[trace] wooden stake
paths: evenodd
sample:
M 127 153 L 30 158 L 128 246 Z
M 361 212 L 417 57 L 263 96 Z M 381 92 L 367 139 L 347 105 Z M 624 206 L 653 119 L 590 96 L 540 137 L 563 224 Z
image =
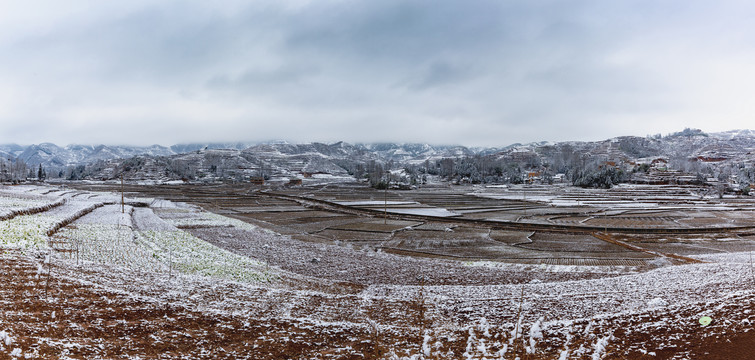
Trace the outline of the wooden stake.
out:
M 46 260 L 48 260 L 47 263 L 48 272 L 46 280 L 45 289 L 45 300 L 49 300 L 48 292 L 50 279 L 51 271 L 51 265 L 52 257 L 50 253 L 48 253 Z
M 524 295 L 524 287 L 522 284 L 521 289 L 521 294 L 516 320 L 517 322 L 515 326 L 514 340 L 515 344 L 514 350 L 517 357 L 519 356 L 519 354 L 520 342 L 518 341 L 519 325 L 521 321 L 520 320 L 522 306 Z
M 125 213 L 124 194 L 124 189 L 123 174 L 121 174 L 121 183 L 122 207 L 122 213 Z

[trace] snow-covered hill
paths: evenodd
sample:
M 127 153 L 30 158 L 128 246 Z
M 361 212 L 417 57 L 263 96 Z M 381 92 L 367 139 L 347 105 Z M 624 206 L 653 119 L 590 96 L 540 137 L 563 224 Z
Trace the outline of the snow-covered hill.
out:
M 90 145 L 70 145 L 63 147 L 50 143 L 43 143 L 26 146 L 0 146 L 0 151 L 7 149 L 6 151 L 15 157 L 23 161 L 30 166 L 35 167 L 41 164 L 43 167 L 54 169 L 63 167 L 87 164 L 99 160 L 105 160 L 132 157 L 138 155 L 163 156 L 175 154 L 172 150 L 166 147 L 155 145 L 147 147 L 125 146 Z
M 256 154 L 267 156 L 293 156 L 316 155 L 327 158 L 367 157 L 378 161 L 411 162 L 419 162 L 429 159 L 439 159 L 445 157 L 458 157 L 497 151 L 497 148 L 469 148 L 462 146 L 436 146 L 425 144 L 403 144 L 391 143 L 369 144 L 350 144 L 343 142 L 331 144 L 318 143 L 300 144 L 291 144 L 281 141 L 261 143 L 240 142 L 228 143 L 202 143 L 180 144 L 169 146 L 154 145 L 146 147 L 124 145 L 120 146 L 104 145 L 82 145 L 74 144 L 63 147 L 50 143 L 45 143 L 23 146 L 14 144 L 0 145 L 0 155 L 4 158 L 18 158 L 31 167 L 41 165 L 46 168 L 57 168 L 89 164 L 98 160 L 124 159 L 136 156 L 170 156 L 208 150 L 232 150 L 243 151 L 248 156 Z
M 63 147 L 50 143 L 22 146 L 14 144 L 0 146 L 0 155 L 4 159 L 20 159 L 31 169 L 40 165 L 49 171 L 62 171 L 68 177 L 73 167 L 89 165 L 88 169 L 79 175 L 101 179 L 129 171 L 134 178 L 166 178 L 203 176 L 232 178 L 243 176 L 304 177 L 316 174 L 327 174 L 339 177 L 361 172 L 376 164 L 388 165 L 393 168 L 407 166 L 423 167 L 426 161 L 437 162 L 442 159 L 477 158 L 480 164 L 496 162 L 496 166 L 511 164 L 520 171 L 537 173 L 545 170 L 558 173 L 588 158 L 604 163 L 622 164 L 629 167 L 659 159 L 674 164 L 675 169 L 690 172 L 699 171 L 699 164 L 742 164 L 746 166 L 755 162 L 755 130 L 737 130 L 707 134 L 697 129 L 687 129 L 673 134 L 641 137 L 625 136 L 600 141 L 586 142 L 574 141 L 555 143 L 545 141 L 525 144 L 515 144 L 495 148 L 392 143 L 350 144 L 346 142 L 293 144 L 282 141 L 262 143 L 207 143 L 179 144 L 168 147 L 157 145 L 147 147 L 98 145 L 70 145 Z

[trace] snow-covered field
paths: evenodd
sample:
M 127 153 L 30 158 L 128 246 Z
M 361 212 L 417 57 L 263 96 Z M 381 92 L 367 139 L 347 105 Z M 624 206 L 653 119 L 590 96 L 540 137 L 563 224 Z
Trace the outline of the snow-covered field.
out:
M 65 199 L 65 203 L 34 215 L 20 215 L 0 222 L 2 279 L 0 283 L 0 358 L 122 358 L 377 359 L 725 359 L 744 358 L 755 350 L 755 276 L 750 252 L 696 255 L 704 264 L 673 265 L 661 259 L 650 268 L 546 266 L 411 258 L 337 245 L 302 242 L 241 221 L 213 214 L 194 206 L 162 200 L 139 199 L 151 207 L 121 207 L 119 195 L 27 186 L 2 188 L 2 202 L 27 208 Z M 697 321 L 707 315 L 714 321 L 705 327 Z M 43 200 L 29 200 L 31 196 L 44 196 Z
M 25 216 L 17 216 L 12 219 L 0 222 L 0 245 L 4 248 L 15 248 L 46 247 L 47 238 L 46 233 L 56 222 L 54 218 L 46 215 L 27 215 Z
M 447 217 L 461 216 L 460 214 L 455 212 L 450 211 L 446 209 L 440 208 L 421 208 L 388 208 L 387 212 L 391 213 L 402 214 L 417 215 L 424 216 Z
M 667 186 L 661 187 L 649 185 L 621 184 L 607 190 L 599 189 L 586 189 L 563 186 L 554 191 L 554 186 L 516 185 L 504 187 L 490 186 L 476 189 L 470 194 L 484 198 L 528 201 L 557 206 L 573 206 L 588 205 L 596 207 L 608 207 L 614 209 L 661 209 L 666 210 L 683 209 L 688 210 L 692 208 L 702 210 L 755 210 L 755 204 L 751 203 L 746 204 L 719 202 L 716 197 L 696 193 L 697 188 L 681 186 Z M 723 199 L 734 199 L 728 196 Z

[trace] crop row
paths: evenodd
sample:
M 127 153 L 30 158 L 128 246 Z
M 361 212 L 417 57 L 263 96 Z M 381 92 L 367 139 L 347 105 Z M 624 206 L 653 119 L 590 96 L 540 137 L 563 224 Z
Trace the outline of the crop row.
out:
M 161 272 L 168 270 L 167 266 L 160 262 L 158 255 L 146 248 L 137 244 L 134 239 L 134 234 L 129 226 L 110 224 L 76 224 L 78 225 L 64 227 L 55 237 L 66 239 L 70 244 L 70 249 L 77 251 L 69 253 L 71 257 L 77 257 L 81 260 L 122 266 L 146 271 Z
M 153 272 L 172 272 L 222 278 L 245 282 L 260 282 L 272 280 L 277 276 L 271 274 L 266 264 L 230 252 L 213 245 L 164 222 L 151 211 L 140 211 L 139 231 L 134 231 L 130 226 L 111 223 L 106 224 L 100 222 L 111 218 L 114 212 L 120 213 L 119 207 L 105 206 L 83 219 L 63 228 L 55 235 L 55 239 L 61 239 L 59 245 L 69 251 L 71 257 L 77 256 L 81 260 L 102 263 Z M 200 224 L 225 227 L 237 226 L 242 229 L 256 229 L 256 227 L 237 220 L 198 211 L 190 211 L 191 219 L 181 219 L 181 224 L 192 225 Z M 154 219 L 165 224 L 155 227 L 148 225 L 153 223 L 144 219 Z
M 136 242 L 143 247 L 161 262 L 182 273 L 223 278 L 246 282 L 254 282 L 269 281 L 275 278 L 269 271 L 263 263 L 230 252 L 208 243 L 181 230 L 171 231 L 155 231 L 149 230 L 137 233 Z
M 71 214 L 65 217 L 56 223 L 51 227 L 47 230 L 46 235 L 51 236 L 64 227 L 72 223 L 83 216 L 90 213 L 96 209 L 105 205 L 105 203 L 94 203 Z
M 0 245 L 4 248 L 16 248 L 23 249 L 47 247 L 47 240 L 46 231 L 56 223 L 56 219 L 52 217 L 39 214 L 31 215 L 17 216 L 9 220 L 0 221 Z
M 51 209 L 57 208 L 66 203 L 66 199 L 61 199 L 55 202 L 29 209 L 25 209 L 9 219 L 3 219 L 0 223 L 0 245 L 5 248 L 29 249 L 30 248 L 45 248 L 49 247 L 47 243 L 50 236 L 54 234 L 62 228 L 104 204 L 102 203 L 96 203 L 77 210 L 72 213 L 56 215 L 57 211 L 50 212 Z M 75 206 L 71 206 L 71 210 L 75 210 Z
M 105 202 L 76 202 L 61 198 L 54 202 L 32 207 L 27 206 L 37 199 L 4 202 L 10 207 L 24 206 L 0 218 L 0 247 L 24 249 L 52 247 L 80 260 L 96 262 L 154 272 L 173 271 L 186 274 L 226 278 L 231 280 L 247 282 L 259 282 L 271 280 L 277 276 L 271 274 L 266 264 L 230 252 L 210 244 L 174 226 L 236 227 L 242 230 L 259 230 L 254 226 L 241 221 L 201 211 L 188 211 L 188 218 L 169 219 L 170 226 L 161 229 L 134 231 L 130 226 L 100 223 L 105 218 L 111 218 L 117 207 L 104 207 Z M 98 209 L 99 216 L 93 217 L 94 223 L 76 221 Z
M 10 211 L 4 214 L 0 215 L 0 221 L 3 221 L 11 219 L 17 216 L 30 215 L 36 214 L 47 211 L 62 205 L 67 201 L 64 199 L 60 199 L 55 202 L 32 206 L 33 207 L 21 207 L 34 204 L 38 204 L 40 202 L 36 202 L 23 200 L 16 202 L 13 201 L 4 203 L 3 205 L 9 207 Z
M 264 264 L 242 256 L 236 255 L 205 242 L 183 231 L 155 231 L 135 232 L 126 226 L 99 224 L 79 224 L 65 228 L 57 234 L 57 238 L 63 238 L 70 242 L 71 248 L 76 250 L 77 254 L 71 253 L 71 257 L 78 256 L 80 260 L 102 263 L 155 272 L 167 272 L 171 270 L 182 273 L 225 278 L 238 281 L 251 282 L 270 281 L 272 277 L 265 268 Z

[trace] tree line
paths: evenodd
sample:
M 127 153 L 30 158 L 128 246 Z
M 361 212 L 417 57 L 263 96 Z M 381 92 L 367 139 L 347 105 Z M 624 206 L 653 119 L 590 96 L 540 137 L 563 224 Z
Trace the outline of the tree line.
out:
M 312 166 L 313 171 L 328 171 L 333 168 L 343 169 L 351 175 L 375 188 L 414 186 L 424 184 L 431 180 L 460 184 L 510 184 L 563 182 L 582 187 L 605 188 L 650 176 L 651 168 L 658 170 L 660 165 L 633 162 L 639 155 L 645 159 L 664 158 L 662 167 L 686 174 L 686 183 L 715 184 L 720 192 L 737 191 L 748 192 L 755 179 L 755 167 L 750 163 L 728 161 L 712 162 L 691 158 L 689 154 L 696 152 L 692 142 L 678 142 L 671 148 L 661 148 L 655 139 L 626 138 L 609 144 L 563 143 L 489 154 L 433 158 L 422 161 L 397 161 L 374 158 L 365 161 L 365 156 L 313 159 L 300 171 L 310 171 L 307 166 Z M 286 163 L 276 163 L 274 158 L 262 158 L 250 153 L 242 153 L 240 157 L 226 156 L 220 152 L 211 152 L 199 157 L 181 157 L 141 156 L 119 160 L 101 160 L 85 165 L 72 166 L 50 172 L 49 176 L 73 180 L 91 179 L 96 180 L 116 179 L 122 176 L 129 178 L 152 177 L 191 180 L 223 180 L 246 181 L 250 176 L 268 179 L 277 176 L 289 176 L 281 172 Z M 22 161 L 3 161 L 0 175 L 5 182 L 11 178 L 20 179 L 20 174 L 29 173 L 28 179 L 34 176 Z M 35 176 L 41 179 L 48 177 L 47 172 L 40 165 Z M 615 147 L 613 151 L 604 146 Z

